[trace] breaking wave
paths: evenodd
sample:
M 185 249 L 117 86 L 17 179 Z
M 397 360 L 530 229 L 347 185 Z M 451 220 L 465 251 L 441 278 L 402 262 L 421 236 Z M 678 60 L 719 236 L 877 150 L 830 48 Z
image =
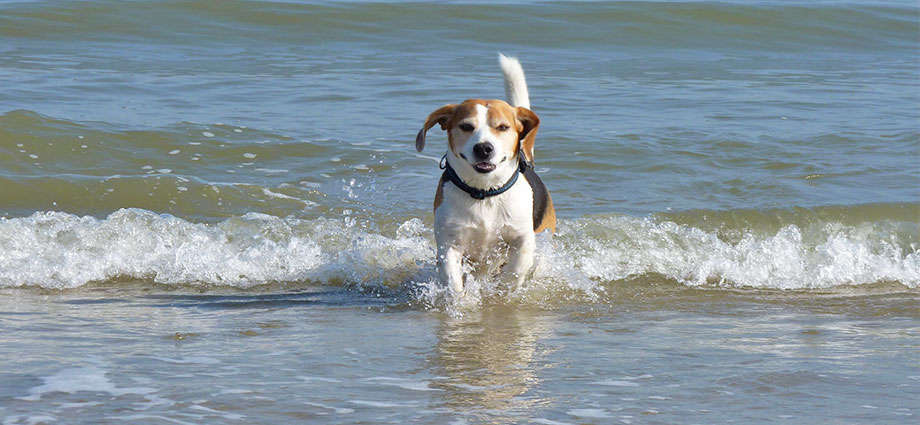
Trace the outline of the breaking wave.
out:
M 137 209 L 121 209 L 104 218 L 40 211 L 28 217 L 0 219 L 0 287 L 77 288 L 98 282 L 114 285 L 126 282 L 181 286 L 251 289 L 268 284 L 284 283 L 333 285 L 410 293 L 410 297 L 427 298 L 440 296 L 431 226 L 416 218 L 386 226 L 363 226 L 350 218 L 285 218 L 253 213 L 215 223 L 195 223 L 178 217 Z M 532 279 L 523 291 L 564 292 L 592 300 L 608 286 L 645 276 L 691 286 L 796 290 L 895 282 L 907 288 L 920 287 L 920 263 L 918 222 L 884 218 L 853 223 L 823 220 L 820 210 L 798 220 L 777 219 L 758 228 L 737 220 L 694 214 L 697 224 L 680 215 L 639 218 L 615 215 L 562 220 L 557 235 L 538 238 L 537 265 Z M 471 285 L 494 292 L 493 283 L 471 279 Z M 908 215 L 917 206 L 907 204 Z

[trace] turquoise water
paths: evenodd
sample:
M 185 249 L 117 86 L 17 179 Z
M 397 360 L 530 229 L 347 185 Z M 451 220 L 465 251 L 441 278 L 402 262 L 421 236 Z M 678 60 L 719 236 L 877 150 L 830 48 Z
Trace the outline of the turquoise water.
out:
M 807 2 L 408 2 L 116 1 L 0 2 L 0 360 L 0 417 L 4 423 L 95 423 L 132 420 L 148 423 L 916 423 L 920 408 L 920 292 L 920 10 L 914 1 L 855 1 Z M 497 52 L 519 57 L 527 74 L 533 108 L 541 119 L 535 162 L 557 205 L 558 233 L 538 240 L 537 267 L 525 287 L 511 294 L 486 278 L 472 282 L 473 294 L 461 304 L 448 302 L 436 278 L 431 209 L 444 136 L 432 129 L 425 153 L 415 153 L 413 140 L 428 113 L 447 102 L 503 96 Z

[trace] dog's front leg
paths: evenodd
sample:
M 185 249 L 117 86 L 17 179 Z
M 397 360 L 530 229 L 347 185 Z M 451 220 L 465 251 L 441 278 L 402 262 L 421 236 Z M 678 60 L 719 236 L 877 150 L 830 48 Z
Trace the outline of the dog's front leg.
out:
M 462 260 L 462 252 L 457 246 L 445 244 L 438 247 L 438 265 L 439 273 L 442 283 L 449 285 L 453 294 L 461 294 L 464 287 L 463 283 Z
M 512 284 L 514 290 L 520 288 L 534 264 L 535 240 L 535 236 L 531 231 L 518 236 L 508 241 L 510 250 L 509 255 L 509 261 L 502 268 L 503 280 Z

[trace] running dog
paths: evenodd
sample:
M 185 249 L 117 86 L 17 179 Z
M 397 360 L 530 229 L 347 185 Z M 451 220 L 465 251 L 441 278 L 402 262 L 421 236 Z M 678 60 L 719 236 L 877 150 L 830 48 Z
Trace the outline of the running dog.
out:
M 423 151 L 427 131 L 437 123 L 448 134 L 448 147 L 440 167 L 445 169 L 438 184 L 434 202 L 435 234 L 439 274 L 442 282 L 450 287 L 455 295 L 464 291 L 463 262 L 468 260 L 477 274 L 501 272 L 502 278 L 518 289 L 532 269 L 536 234 L 546 230 L 555 231 L 556 218 L 550 194 L 533 169 L 535 139 L 540 122 L 538 116 L 530 110 L 529 96 L 523 70 L 517 59 L 500 55 L 499 59 L 504 78 L 506 97 L 510 103 L 500 100 L 469 99 L 457 104 L 446 105 L 430 113 L 416 138 L 416 150 Z M 501 261 L 506 252 L 506 263 Z

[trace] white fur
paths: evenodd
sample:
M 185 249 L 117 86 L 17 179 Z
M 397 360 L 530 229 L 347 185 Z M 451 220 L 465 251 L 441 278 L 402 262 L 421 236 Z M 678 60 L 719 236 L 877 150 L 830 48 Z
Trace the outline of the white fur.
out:
M 486 123 L 488 110 L 485 106 L 477 105 L 476 128 L 471 136 L 463 145 L 460 152 L 469 160 L 465 161 L 453 155 L 448 149 L 448 161 L 464 182 L 474 187 L 488 189 L 501 187 L 510 179 L 517 166 L 512 148 L 501 142 L 499 138 Z M 491 142 L 495 150 L 491 162 L 497 165 L 495 170 L 486 174 L 479 173 L 472 167 L 475 161 L 472 147 L 481 142 Z
M 521 106 L 530 109 L 529 95 L 523 69 L 518 59 L 499 54 L 499 59 L 505 82 L 505 92 L 506 98 L 512 106 Z
M 456 295 L 464 291 L 462 263 L 464 257 L 469 259 L 476 267 L 477 273 L 495 273 L 503 258 L 499 258 L 501 242 L 506 243 L 510 249 L 507 263 L 501 270 L 504 280 L 509 281 L 516 287 L 520 286 L 533 265 L 533 255 L 535 248 L 535 236 L 532 225 L 532 209 L 533 195 L 531 187 L 523 178 L 519 178 L 512 188 L 500 195 L 480 200 L 473 199 L 469 194 L 449 183 L 443 186 L 443 201 L 435 211 L 435 237 L 437 242 L 439 272 L 442 282 L 447 283 Z

